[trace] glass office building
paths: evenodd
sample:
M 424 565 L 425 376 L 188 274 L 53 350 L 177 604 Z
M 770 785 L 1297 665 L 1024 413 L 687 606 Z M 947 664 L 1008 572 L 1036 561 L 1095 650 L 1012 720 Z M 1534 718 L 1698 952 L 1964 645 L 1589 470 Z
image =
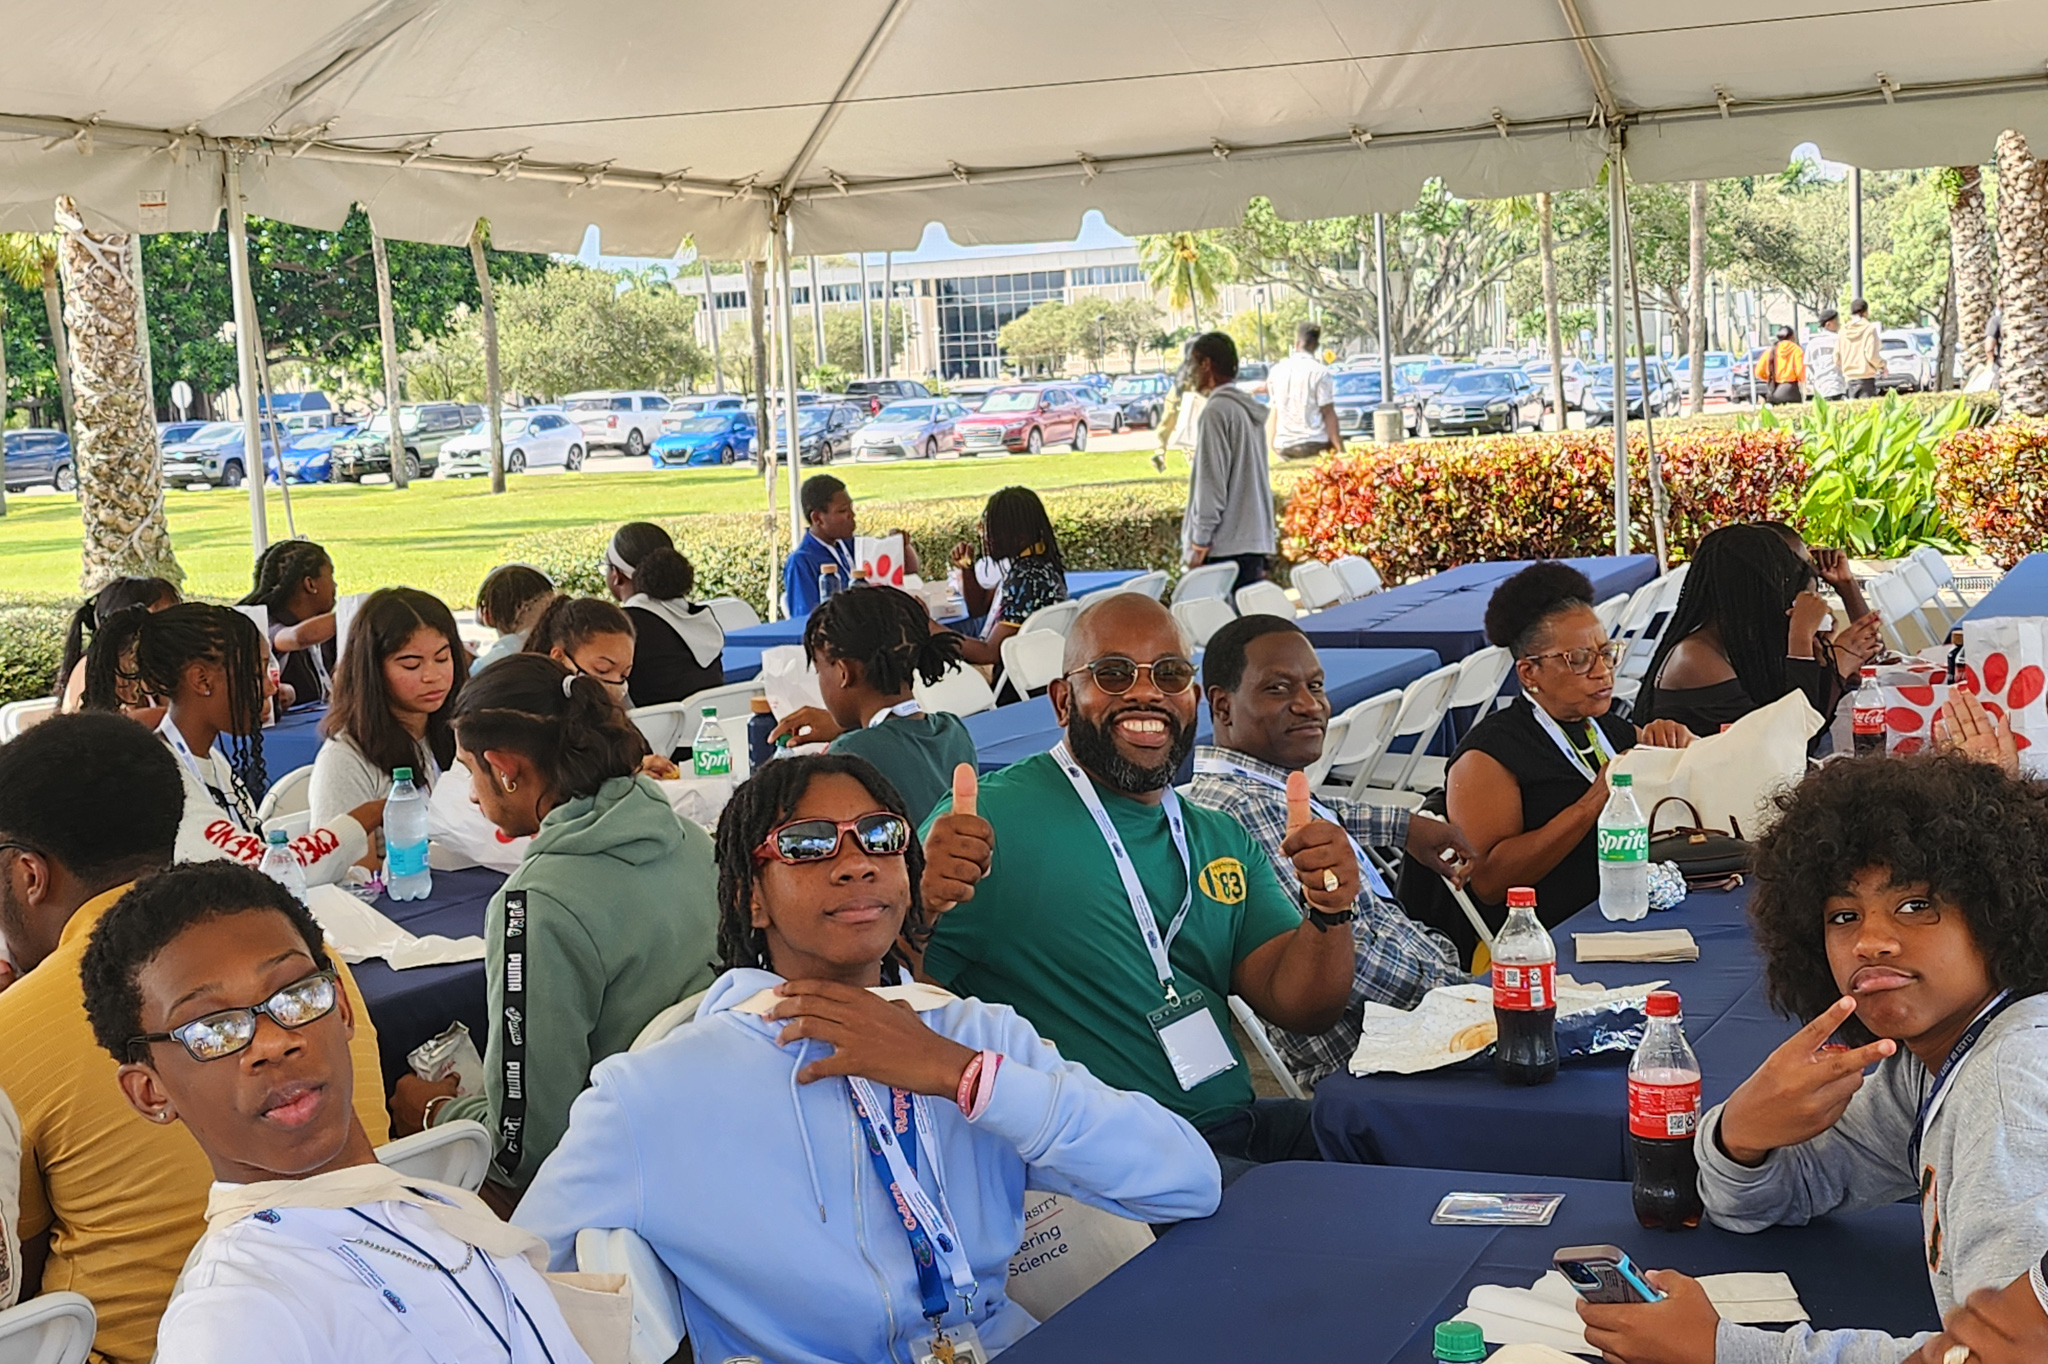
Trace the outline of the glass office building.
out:
M 998 336 L 1001 328 L 1039 302 L 1064 300 L 1068 274 L 1063 269 L 1006 274 L 942 278 L 929 281 L 938 325 L 938 361 L 941 376 L 948 379 L 992 379 L 1000 376 L 1000 354 Z

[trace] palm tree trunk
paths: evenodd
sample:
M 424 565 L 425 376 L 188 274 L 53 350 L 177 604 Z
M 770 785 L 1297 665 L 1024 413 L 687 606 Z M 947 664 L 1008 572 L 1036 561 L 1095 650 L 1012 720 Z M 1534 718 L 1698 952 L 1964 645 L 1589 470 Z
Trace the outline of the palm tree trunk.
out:
M 493 494 L 502 494 L 506 489 L 505 480 L 502 423 L 502 390 L 494 293 L 484 246 L 486 227 L 481 218 L 473 228 L 468 245 L 481 299 L 481 321 L 484 344 L 486 379 L 486 411 L 490 440 L 491 490 Z M 394 411 L 392 417 L 395 431 L 399 421 L 399 414 Z
M 1954 167 L 1958 183 L 1949 205 L 1951 256 L 1955 273 L 1955 295 L 1958 335 L 1966 373 L 1989 361 L 1985 338 L 1990 316 L 1997 303 L 1999 286 L 1996 248 L 1987 215 L 1980 169 L 1975 166 Z
M 77 347 L 69 359 L 75 367 L 76 405 L 71 434 L 84 529 L 81 589 L 90 593 L 117 576 L 161 576 L 178 583 L 184 576 L 173 554 L 166 519 L 152 407 L 146 384 L 136 288 L 125 257 L 137 244 L 128 234 L 88 234 L 71 199 L 58 198 L 56 212 L 67 327 Z
M 1947 274 L 1942 297 L 1937 347 L 1937 370 L 1935 386 L 1937 391 L 1945 391 L 1955 386 L 1953 377 L 1957 355 L 1958 326 L 1957 297 L 1958 275 L 1953 249 L 1948 262 Z
M 2030 417 L 2048 416 L 2048 162 L 2032 157 L 2024 135 L 2008 129 L 1997 140 L 1997 160 L 1999 180 L 1998 239 L 2000 257 L 1999 296 L 2002 318 L 1999 390 L 2008 408 Z
M 53 363 L 59 382 L 62 411 L 67 431 L 75 432 L 75 408 L 76 402 L 69 345 L 65 330 L 62 298 L 59 286 L 58 256 L 55 247 L 45 246 L 41 253 L 39 262 L 46 317 L 51 337 Z
M 1536 197 L 1543 304 L 1545 315 L 1546 342 L 1552 361 L 1551 393 L 1559 432 L 1567 428 L 1567 404 L 1565 398 L 1562 334 L 1554 243 L 1554 214 L 1552 196 L 1547 192 L 1540 192 Z
M 1689 212 L 1689 278 L 1688 297 L 1689 329 L 1690 413 L 1696 416 L 1703 411 L 1705 398 L 1704 381 L 1704 358 L 1706 347 L 1706 269 L 1705 258 L 1706 236 L 1706 183 L 1696 179 L 1690 183 Z

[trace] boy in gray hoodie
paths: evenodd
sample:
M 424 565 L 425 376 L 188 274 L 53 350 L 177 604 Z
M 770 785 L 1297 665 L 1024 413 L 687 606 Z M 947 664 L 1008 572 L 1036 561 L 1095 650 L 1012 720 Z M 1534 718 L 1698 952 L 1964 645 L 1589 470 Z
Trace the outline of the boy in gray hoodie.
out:
M 1239 363 L 1234 340 L 1223 332 L 1203 333 L 1192 342 L 1182 371 L 1189 386 L 1207 398 L 1197 419 L 1189 500 L 1183 522 L 1184 557 L 1189 568 L 1225 560 L 1238 563 L 1237 587 L 1266 578 L 1267 563 L 1276 546 L 1276 520 L 1270 485 L 1264 429 L 1266 413 L 1253 396 L 1234 385 Z
M 1835 762 L 1778 799 L 1783 818 L 1758 845 L 1752 917 L 1773 1002 L 1786 1013 L 1813 1019 L 1700 1123 L 1695 1142 L 1705 1209 L 1715 1224 L 1744 1233 L 1918 1197 L 1933 1298 L 1944 1315 L 1972 1292 L 2024 1278 L 2048 1245 L 2048 987 L 2048 806 L 2039 789 L 1961 756 Z M 1867 1330 L 1769 1332 L 1721 1321 L 1695 1281 L 1667 1270 L 1651 1276 L 1666 1298 L 1655 1305 L 1580 1307 L 1590 1345 L 1627 1364 L 1904 1364 L 1926 1342 Z M 1827 1266 L 1786 1265 L 1792 1272 L 1826 1272 Z

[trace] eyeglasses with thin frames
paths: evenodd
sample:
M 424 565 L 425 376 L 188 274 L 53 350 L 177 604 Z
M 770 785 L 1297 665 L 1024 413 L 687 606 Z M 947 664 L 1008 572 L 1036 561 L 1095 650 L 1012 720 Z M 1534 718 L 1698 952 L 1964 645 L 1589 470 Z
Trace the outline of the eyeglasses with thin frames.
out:
M 1553 658 L 1562 659 L 1569 672 L 1584 677 L 1592 672 L 1595 658 L 1605 659 L 1610 671 L 1617 667 L 1622 657 L 1624 646 L 1622 642 L 1611 640 L 1597 647 L 1583 647 L 1524 656 L 1525 661 L 1538 662 Z
M 1088 673 L 1096 686 L 1108 695 L 1123 695 L 1135 687 L 1140 671 L 1147 673 L 1156 689 L 1166 695 L 1176 695 L 1186 691 L 1193 683 L 1196 672 L 1195 665 L 1183 657 L 1165 657 L 1150 663 L 1140 663 L 1123 656 L 1108 656 L 1062 674 L 1067 678 L 1083 672 Z
M 130 1039 L 131 1050 L 158 1042 L 175 1041 L 196 1061 L 209 1062 L 237 1054 L 253 1044 L 258 1016 L 267 1017 L 284 1029 L 297 1030 L 333 1012 L 338 1000 L 337 973 L 331 969 L 313 973 L 284 987 L 258 1005 L 212 1012 L 165 1032 L 142 1034 Z

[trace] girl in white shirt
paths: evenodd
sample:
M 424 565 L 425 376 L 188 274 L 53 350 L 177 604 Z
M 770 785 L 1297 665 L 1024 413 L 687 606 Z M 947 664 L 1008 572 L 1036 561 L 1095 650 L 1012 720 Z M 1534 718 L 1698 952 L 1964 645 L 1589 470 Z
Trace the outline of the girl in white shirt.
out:
M 515 563 L 492 569 L 479 586 L 475 608 L 478 621 L 498 632 L 498 638 L 475 657 L 470 670 L 474 673 L 508 655 L 522 651 L 529 631 L 556 594 L 554 584 L 542 571 L 527 564 Z
M 429 790 L 454 757 L 455 739 L 448 718 L 470 670 L 451 611 L 439 598 L 412 588 L 385 588 L 370 594 L 357 614 L 334 678 L 331 707 L 321 726 L 325 741 L 316 755 L 308 800 L 313 824 L 326 825 L 364 803 L 387 796 L 395 767 L 411 768 L 416 786 Z

